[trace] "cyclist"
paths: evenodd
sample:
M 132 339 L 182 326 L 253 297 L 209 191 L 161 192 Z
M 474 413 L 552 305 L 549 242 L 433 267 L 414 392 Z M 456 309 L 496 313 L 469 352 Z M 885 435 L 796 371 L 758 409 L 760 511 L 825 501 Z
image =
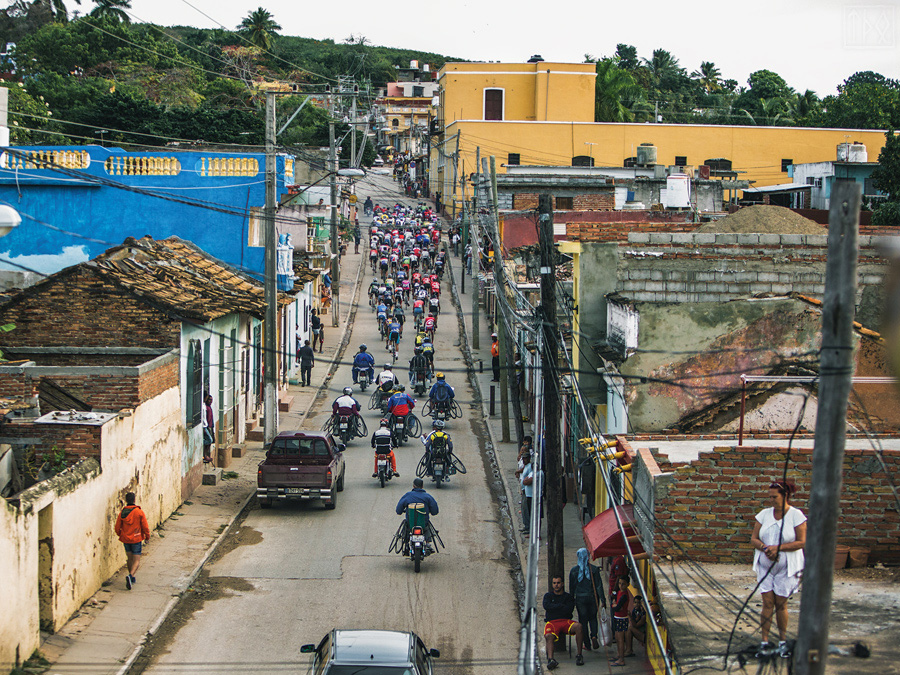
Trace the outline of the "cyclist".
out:
M 395 316 L 390 322 L 388 328 L 388 336 L 387 338 L 386 349 L 396 355 L 399 350 L 399 342 L 401 329 L 401 325 L 397 320 Z

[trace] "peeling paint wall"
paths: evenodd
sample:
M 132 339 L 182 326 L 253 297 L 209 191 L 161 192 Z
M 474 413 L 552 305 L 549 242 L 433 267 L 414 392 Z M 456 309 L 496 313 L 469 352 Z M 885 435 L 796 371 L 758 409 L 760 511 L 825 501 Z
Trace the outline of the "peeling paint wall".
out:
M 6 672 L 31 655 L 39 643 L 40 616 L 47 617 L 46 629 L 56 630 L 125 563 L 125 553 L 114 532 L 115 520 L 124 503 L 124 493 L 135 491 L 138 503 L 145 510 L 151 530 L 170 515 L 182 501 L 181 456 L 187 440 L 182 418 L 180 389 L 173 387 L 135 408 L 133 415 L 108 421 L 101 429 L 100 461 L 90 457 L 53 478 L 34 485 L 17 496 L 18 503 L 5 500 L 0 508 L 0 579 L 4 579 L 2 592 L 4 611 L 0 613 L 0 672 Z M 52 560 L 48 602 L 42 610 L 39 595 L 39 536 L 38 526 L 41 510 L 51 508 L 45 515 L 51 539 Z

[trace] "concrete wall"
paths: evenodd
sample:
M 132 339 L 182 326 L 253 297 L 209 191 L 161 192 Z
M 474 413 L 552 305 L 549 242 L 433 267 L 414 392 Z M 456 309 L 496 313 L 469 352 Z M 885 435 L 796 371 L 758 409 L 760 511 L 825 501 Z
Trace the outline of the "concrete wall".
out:
M 0 576 L 3 580 L 4 611 L 0 613 L 0 672 L 6 672 L 29 657 L 39 643 L 39 627 L 55 631 L 126 562 L 124 551 L 113 531 L 115 519 L 124 502 L 124 492 L 135 491 L 152 529 L 170 515 L 182 501 L 181 454 L 186 440 L 181 415 L 179 388 L 173 387 L 136 407 L 131 417 L 115 418 L 100 428 L 100 458 L 87 458 L 60 474 L 35 485 L 0 505 Z
M 654 540 L 655 554 L 683 558 L 671 541 L 678 541 L 694 562 L 744 564 L 749 569 L 752 563 L 752 551 L 748 544 L 756 514 L 767 506 L 767 488 L 771 481 L 781 477 L 788 454 L 785 449 L 745 447 L 721 447 L 712 452 L 702 454 L 698 460 L 675 468 L 673 482 L 656 493 L 655 514 L 659 524 Z M 837 528 L 839 544 L 872 548 L 869 562 L 900 563 L 900 519 L 887 475 L 871 450 L 847 450 L 844 461 L 842 503 Z M 809 515 L 806 507 L 812 472 L 812 448 L 793 448 L 790 452 L 790 476 L 800 488 L 793 504 Z M 895 476 L 900 470 L 900 452 L 885 450 L 883 456 L 890 473 Z M 659 462 L 663 471 L 671 470 L 665 463 Z

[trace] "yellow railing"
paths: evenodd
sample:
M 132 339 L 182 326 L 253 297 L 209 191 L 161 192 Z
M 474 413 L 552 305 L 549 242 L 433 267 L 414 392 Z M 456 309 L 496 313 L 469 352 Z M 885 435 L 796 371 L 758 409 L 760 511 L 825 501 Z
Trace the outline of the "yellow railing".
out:
M 55 167 L 70 169 L 85 169 L 89 167 L 91 159 L 87 151 L 57 151 L 42 150 L 36 151 L 17 152 L 16 154 L 7 153 L 0 164 L 5 169 L 47 169 Z
M 256 176 L 259 172 L 259 164 L 257 160 L 252 158 L 212 157 L 202 157 L 200 164 L 200 175 L 206 177 L 239 176 Z
M 166 175 L 171 176 L 178 175 L 181 170 L 180 161 L 174 157 L 119 156 L 113 156 L 106 159 L 104 164 L 106 171 L 109 175 L 150 175 L 161 176 Z

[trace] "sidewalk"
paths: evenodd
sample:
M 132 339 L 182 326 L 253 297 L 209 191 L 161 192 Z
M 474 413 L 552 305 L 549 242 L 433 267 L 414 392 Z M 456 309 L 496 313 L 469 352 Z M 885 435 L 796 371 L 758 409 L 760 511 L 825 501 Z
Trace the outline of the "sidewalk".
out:
M 41 652 L 51 664 L 48 672 L 56 674 L 124 674 L 139 656 L 148 637 L 156 632 L 176 606 L 182 593 L 191 586 L 212 554 L 229 532 L 255 492 L 257 466 L 262 457 L 262 442 L 248 442 L 246 455 L 232 461 L 219 485 L 201 485 L 182 506 L 154 531 L 144 550 L 136 584 L 131 592 L 124 588 L 124 567 L 79 609 L 60 631 L 52 635 L 42 635 Z M 289 392 L 294 398 L 291 412 L 280 412 L 279 429 L 301 428 L 320 390 L 327 388 L 336 361 L 348 336 L 353 303 L 364 265 L 364 256 L 350 253 L 342 259 L 340 325 L 332 329 L 330 315 L 324 317 L 326 342 L 313 370 L 311 387 L 289 386 Z
M 459 320 L 464 324 L 466 339 L 462 348 L 469 348 L 472 364 L 484 363 L 483 372 L 474 372 L 472 377 L 480 390 L 483 417 L 491 438 L 491 442 L 500 471 L 513 521 L 512 525 L 519 557 L 523 570 L 527 563 L 527 541 L 522 537 L 519 486 L 515 473 L 517 462 L 518 449 L 514 422 L 510 419 L 510 431 L 513 443 L 502 443 L 502 424 L 500 416 L 500 384 L 491 382 L 490 336 L 493 331 L 482 305 L 478 329 L 480 349 L 476 352 L 471 350 L 472 338 L 473 299 L 472 288 L 477 281 L 471 277 L 466 277 L 466 294 L 460 294 L 461 284 L 462 260 L 449 252 L 453 296 L 463 310 Z M 571 658 L 564 652 L 555 655 L 560 665 L 556 672 L 589 673 L 599 671 L 635 675 L 652 672 L 640 644 L 633 646 L 638 657 L 626 659 L 626 667 L 609 667 L 607 658 L 616 658 L 616 648 L 614 644 L 596 651 L 584 651 L 585 669 L 576 668 L 574 660 L 575 647 Z M 576 550 L 584 546 L 579 515 L 575 505 L 570 504 L 563 510 L 566 571 L 565 585 L 568 585 L 568 570 L 576 564 Z M 539 564 L 538 597 L 538 615 L 542 627 L 543 611 L 539 604 L 542 595 L 549 587 L 546 570 L 546 550 L 542 545 Z M 495 386 L 496 415 L 489 416 L 490 389 Z M 546 669 L 546 656 L 542 641 L 539 641 L 541 668 Z M 537 437 L 532 421 L 525 424 L 525 433 Z

